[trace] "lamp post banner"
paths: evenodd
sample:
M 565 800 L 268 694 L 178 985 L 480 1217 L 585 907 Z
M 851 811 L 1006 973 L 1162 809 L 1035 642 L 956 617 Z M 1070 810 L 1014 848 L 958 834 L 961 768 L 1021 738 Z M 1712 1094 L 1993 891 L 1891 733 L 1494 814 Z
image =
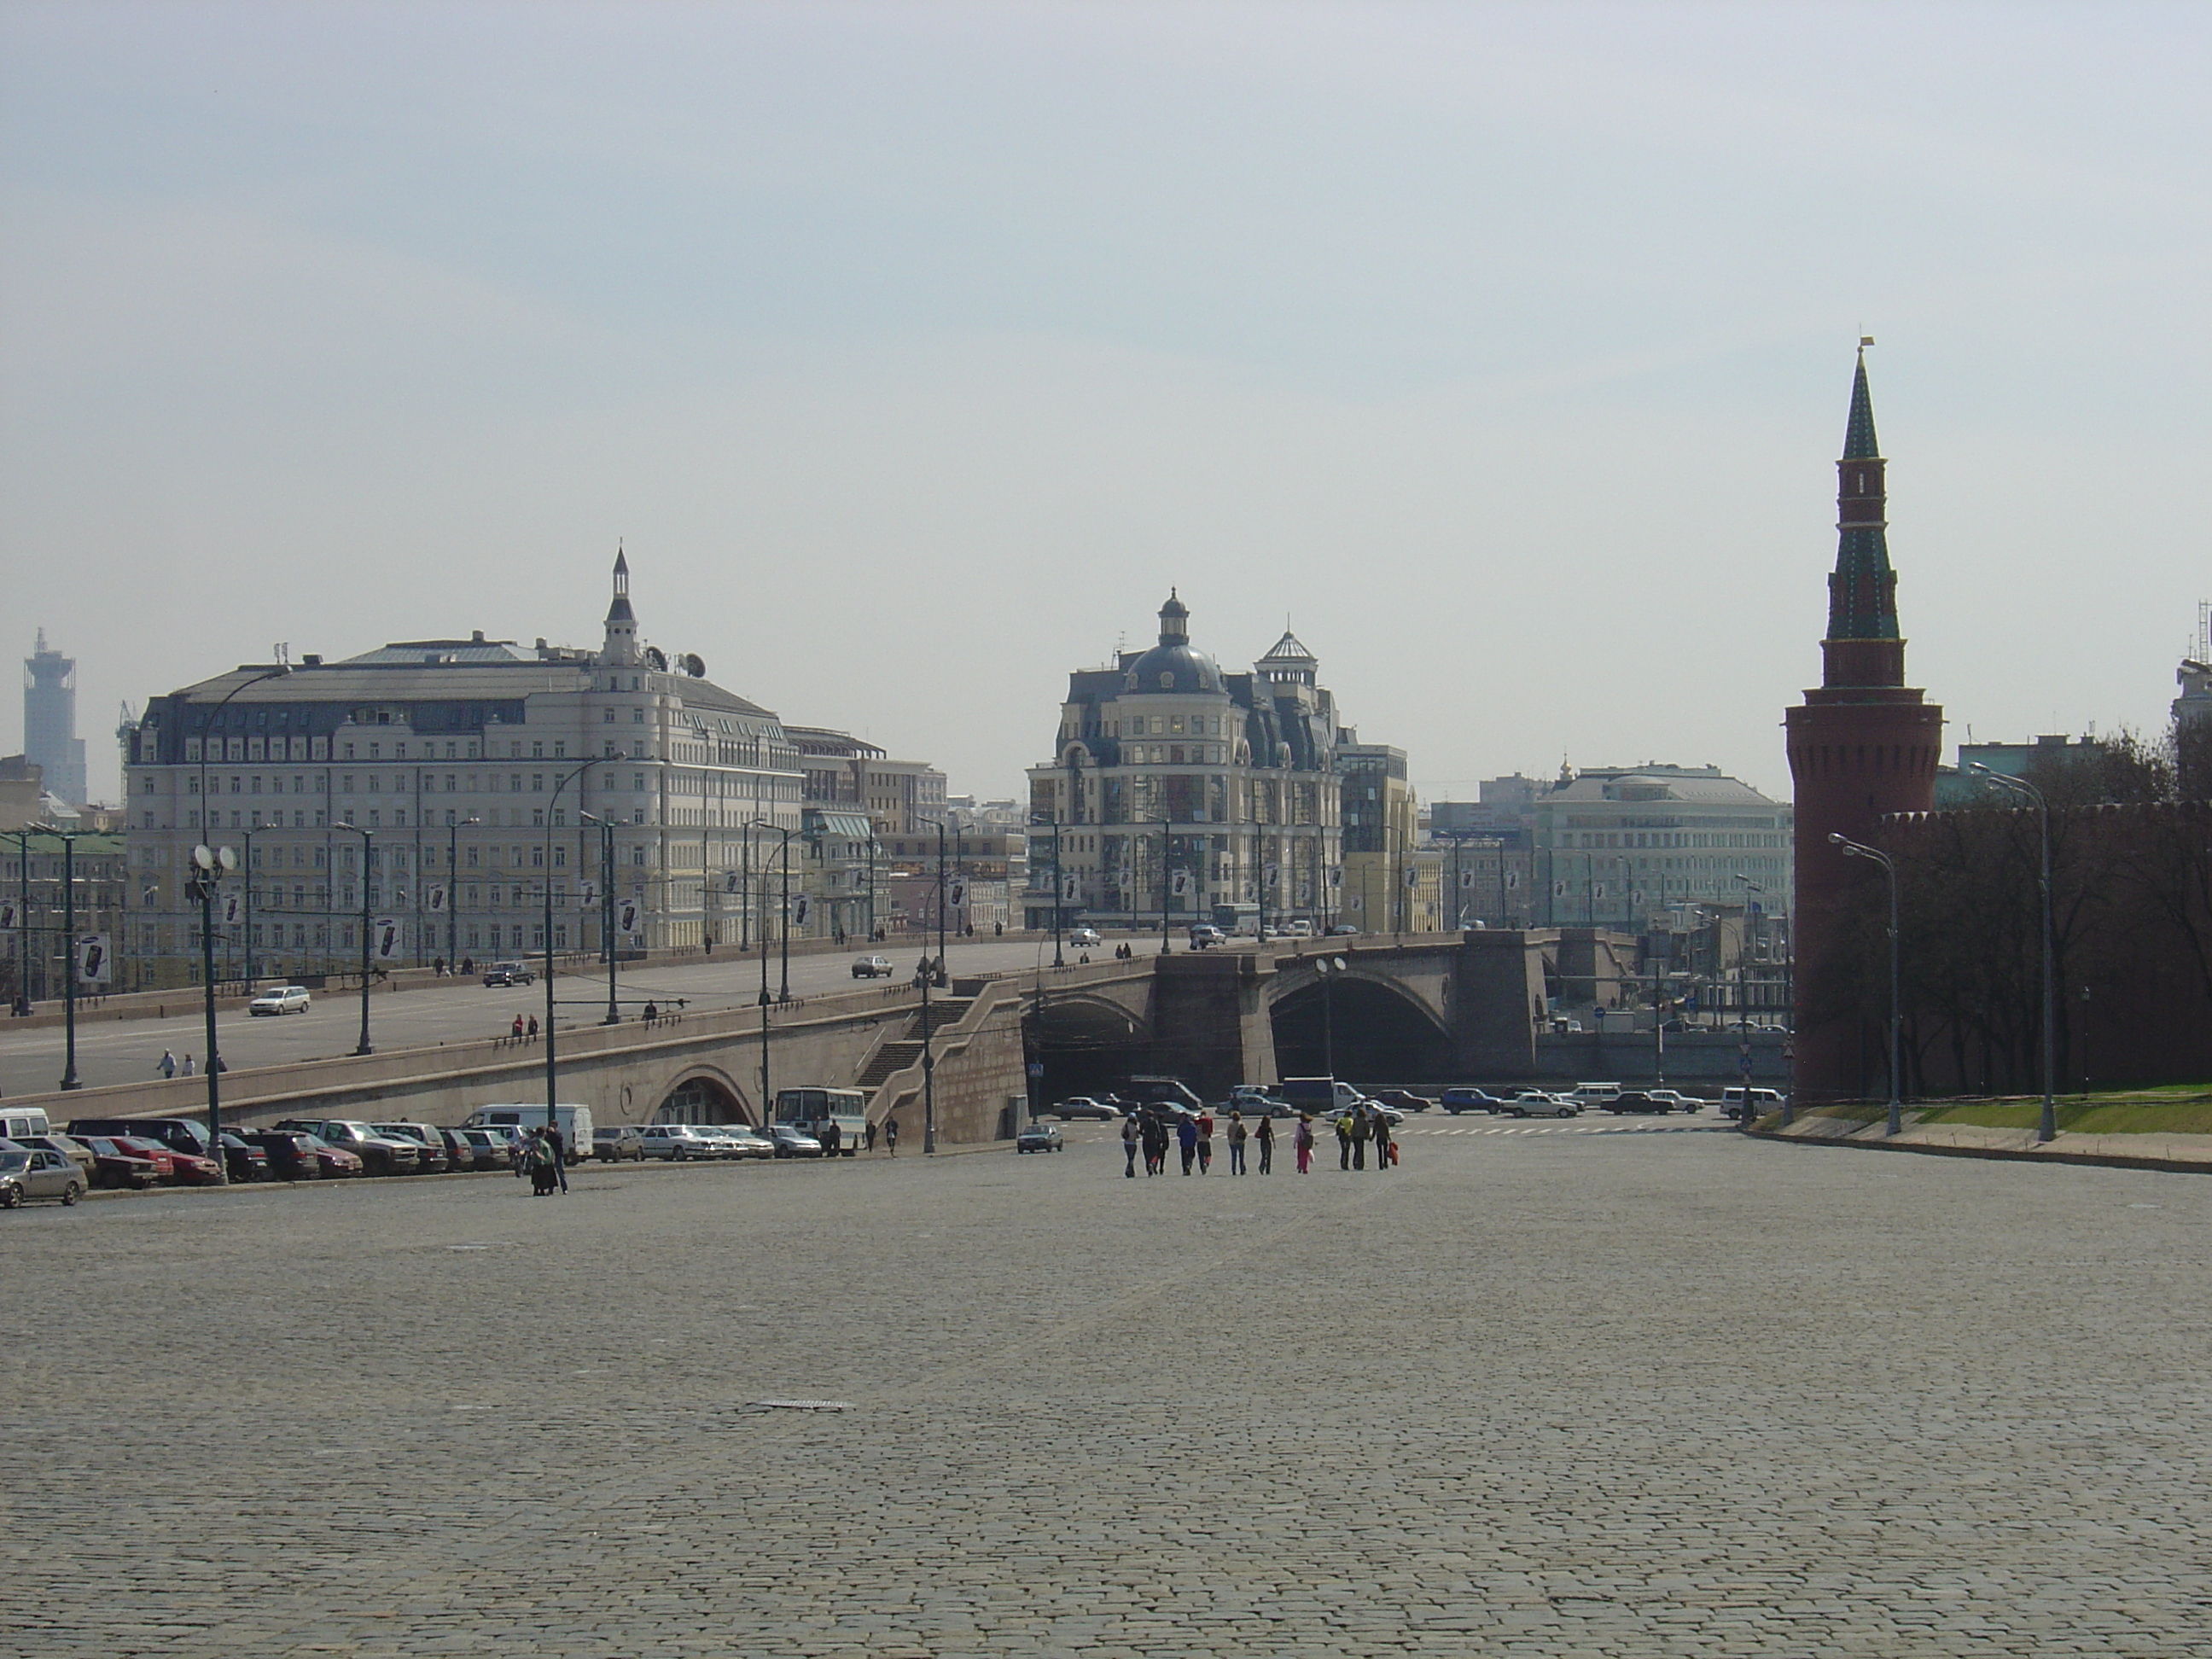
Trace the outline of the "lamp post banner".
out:
M 447 890 L 443 885 L 434 885 L 428 893 L 428 909 L 434 914 L 441 914 L 445 908 Z
M 0 900 L 0 929 L 13 930 L 19 925 L 19 915 L 16 901 L 10 899 Z
M 803 892 L 793 896 L 792 902 L 792 926 L 803 928 L 806 924 L 810 912 L 810 896 Z
M 624 899 L 618 906 L 617 931 L 626 934 L 635 933 L 638 917 L 638 907 L 635 899 Z
M 374 954 L 380 961 L 391 961 L 399 954 L 400 922 L 395 918 L 381 918 L 374 923 Z
M 950 907 L 956 909 L 963 908 L 966 902 L 967 885 L 964 878 L 956 878 L 949 884 L 947 890 L 947 902 Z
M 112 957 L 109 937 L 104 933 L 81 936 L 76 942 L 78 981 L 82 983 L 104 985 L 110 981 Z
M 1187 897 L 1190 890 L 1190 877 L 1188 870 L 1179 868 L 1171 874 L 1170 891 L 1176 898 Z
M 221 899 L 218 919 L 225 927 L 235 926 L 242 920 L 243 901 L 241 894 L 233 890 L 223 892 Z

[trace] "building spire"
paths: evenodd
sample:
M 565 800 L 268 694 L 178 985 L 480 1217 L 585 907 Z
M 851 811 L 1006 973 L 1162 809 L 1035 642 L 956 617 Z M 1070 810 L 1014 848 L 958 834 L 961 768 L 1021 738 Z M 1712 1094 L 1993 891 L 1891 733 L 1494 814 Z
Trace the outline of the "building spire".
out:
M 1863 350 L 1872 339 L 1863 337 L 1857 356 L 1843 456 L 1838 462 L 1838 548 L 1835 568 L 1829 579 L 1830 605 L 1824 645 L 1824 684 L 1832 686 L 1902 686 L 1903 650 L 1895 599 L 1896 576 L 1890 562 L 1886 538 L 1886 464 L 1879 451 Z
M 1187 643 L 1188 635 L 1188 609 L 1180 601 L 1176 589 L 1171 586 L 1170 596 L 1158 612 L 1160 623 L 1159 643 L 1164 646 Z
M 612 594 L 605 621 L 605 638 L 601 654 L 602 663 L 631 665 L 637 660 L 635 619 L 629 595 L 629 571 L 620 539 L 612 572 Z

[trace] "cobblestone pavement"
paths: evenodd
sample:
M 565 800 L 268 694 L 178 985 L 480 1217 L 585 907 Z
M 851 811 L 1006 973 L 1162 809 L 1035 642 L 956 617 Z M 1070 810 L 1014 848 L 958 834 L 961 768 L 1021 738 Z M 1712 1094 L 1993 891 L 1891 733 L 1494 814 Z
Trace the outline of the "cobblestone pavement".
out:
M 1124 1180 L 1118 1148 L 1085 1138 L 1061 1154 L 582 1172 L 573 1197 L 538 1202 L 506 1177 L 152 1196 L 0 1216 L 0 1344 L 10 1468 L 0 1489 L 0 1622 L 9 1652 L 46 1655 L 1079 1656 L 2185 1656 L 2212 1644 L 2205 1370 L 2212 1186 L 2188 1175 L 1844 1154 L 1682 1133 L 1412 1137 L 1395 1171 Z M 850 1402 L 841 1413 L 754 1407 L 780 1398 Z

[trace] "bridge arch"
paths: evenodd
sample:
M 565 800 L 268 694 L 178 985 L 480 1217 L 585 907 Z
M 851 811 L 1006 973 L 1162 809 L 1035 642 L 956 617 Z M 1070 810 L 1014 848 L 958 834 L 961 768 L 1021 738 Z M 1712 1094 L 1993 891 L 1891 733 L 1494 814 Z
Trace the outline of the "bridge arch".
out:
M 694 1064 L 685 1066 L 662 1089 L 648 1115 L 649 1121 L 707 1123 L 744 1122 L 759 1126 L 765 1119 L 750 1108 L 745 1091 L 728 1073 L 712 1064 Z
M 1075 1095 L 1099 1095 L 1114 1090 L 1131 1074 L 1149 1070 L 1152 1044 L 1147 1022 L 1109 996 L 1078 992 L 1047 994 L 1033 1002 L 1024 1013 L 1022 1029 L 1026 1062 L 1043 1069 L 1033 1081 L 1032 1097 L 1040 1106 Z
M 1306 974 L 1285 987 L 1270 1002 L 1269 1012 L 1278 1071 L 1283 1077 L 1328 1075 L 1333 1048 L 1334 1076 L 1358 1085 L 1446 1083 L 1455 1080 L 1453 1043 L 1441 1020 L 1420 997 L 1392 979 L 1364 974 L 1357 968 L 1332 977 L 1326 988 L 1319 974 Z

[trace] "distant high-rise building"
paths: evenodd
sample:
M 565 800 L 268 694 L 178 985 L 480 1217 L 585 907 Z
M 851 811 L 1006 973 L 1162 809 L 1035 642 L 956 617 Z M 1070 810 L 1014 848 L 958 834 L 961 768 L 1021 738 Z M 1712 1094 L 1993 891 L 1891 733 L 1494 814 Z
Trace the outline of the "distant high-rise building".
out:
M 88 799 L 85 743 L 76 735 L 75 683 L 76 661 L 50 649 L 42 628 L 38 632 L 33 656 L 25 661 L 27 675 L 24 693 L 24 755 L 41 769 L 46 792 L 73 805 L 82 805 Z
M 1879 453 L 1863 348 L 1856 370 L 1844 455 L 1838 463 L 1838 552 L 1829 581 L 1830 607 L 1823 652 L 1823 682 L 1786 714 L 1788 752 L 1796 792 L 1796 937 L 1795 1089 L 1807 1101 L 1872 1094 L 1881 1085 L 1880 1069 L 1867 1061 L 1884 1050 L 1879 1031 L 1887 1011 L 1859 1007 L 1835 975 L 1846 943 L 1855 885 L 1873 873 L 1842 854 L 1828 838 L 1832 833 L 1866 842 L 1886 815 L 1928 811 L 1932 807 L 1943 711 L 1905 682 L 1905 651 L 1886 537 L 1886 464 Z

